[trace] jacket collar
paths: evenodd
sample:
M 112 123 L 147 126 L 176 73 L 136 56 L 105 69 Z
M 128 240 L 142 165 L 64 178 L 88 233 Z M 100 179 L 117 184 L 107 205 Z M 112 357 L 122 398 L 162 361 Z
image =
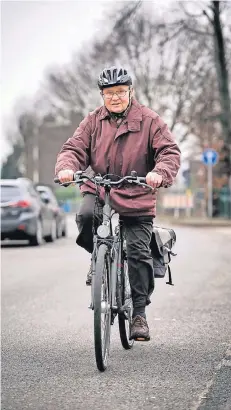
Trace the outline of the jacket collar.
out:
M 100 120 L 107 119 L 105 118 L 110 118 L 110 116 L 105 106 L 103 105 L 100 110 L 99 117 Z
M 131 107 L 124 121 L 123 122 L 124 124 L 128 123 L 128 130 L 131 131 L 139 131 L 140 129 L 140 123 L 142 120 L 142 111 L 141 106 L 133 97 L 132 100 Z M 105 118 L 110 118 L 110 116 L 105 106 L 101 106 L 101 111 L 99 115 L 99 119 L 102 120 L 107 119 Z

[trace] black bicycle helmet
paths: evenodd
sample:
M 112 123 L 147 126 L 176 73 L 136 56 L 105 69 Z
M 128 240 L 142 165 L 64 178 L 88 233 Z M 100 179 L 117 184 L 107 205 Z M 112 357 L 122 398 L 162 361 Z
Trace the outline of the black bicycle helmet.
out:
M 132 80 L 126 69 L 119 67 L 114 66 L 109 68 L 105 68 L 100 74 L 98 81 L 98 87 L 101 89 L 112 86 L 117 85 L 132 85 Z

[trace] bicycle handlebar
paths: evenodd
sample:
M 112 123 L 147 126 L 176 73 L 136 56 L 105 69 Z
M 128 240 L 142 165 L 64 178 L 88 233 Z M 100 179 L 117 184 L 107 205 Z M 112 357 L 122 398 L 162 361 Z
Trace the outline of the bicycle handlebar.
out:
M 117 186 L 123 183 L 123 182 L 134 183 L 153 190 L 153 189 L 150 185 L 146 184 L 146 178 L 144 177 L 139 177 L 135 175 L 135 170 L 130 173 L 134 175 L 132 175 L 123 177 L 119 180 L 117 181 L 113 181 L 110 179 L 105 178 L 107 177 L 97 176 L 97 175 L 93 178 L 91 178 L 86 175 L 82 175 L 84 171 L 77 171 L 74 175 L 73 181 L 61 183 L 58 177 L 55 177 L 54 180 L 55 183 L 59 183 L 62 186 L 66 186 L 66 187 L 74 183 L 79 184 L 86 181 L 83 180 L 88 180 L 95 184 L 102 186 Z

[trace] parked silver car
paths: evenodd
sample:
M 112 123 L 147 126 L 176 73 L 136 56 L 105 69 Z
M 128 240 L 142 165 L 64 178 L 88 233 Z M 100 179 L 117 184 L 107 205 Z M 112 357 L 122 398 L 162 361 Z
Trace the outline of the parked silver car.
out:
M 50 187 L 46 185 L 40 185 L 40 184 L 35 186 L 35 188 L 41 197 L 41 198 L 46 204 L 52 213 L 54 218 L 55 218 L 56 224 L 56 236 L 57 238 L 64 237 L 67 235 L 66 215 L 62 208 L 59 205 L 56 197 L 51 187 Z
M 7 239 L 16 240 L 29 240 L 29 245 L 38 246 L 43 242 L 43 238 L 48 242 L 53 242 L 56 238 L 56 219 L 53 212 L 51 210 L 44 202 L 34 187 L 32 181 L 26 178 L 17 178 L 19 179 L 4 180 L 0 180 L 1 198 L 0 206 L 1 220 L 1 240 Z

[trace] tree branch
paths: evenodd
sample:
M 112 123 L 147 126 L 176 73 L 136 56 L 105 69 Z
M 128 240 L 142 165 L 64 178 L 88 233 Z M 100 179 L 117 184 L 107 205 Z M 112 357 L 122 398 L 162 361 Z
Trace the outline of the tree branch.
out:
M 124 14 L 122 14 L 121 18 L 117 20 L 114 26 L 113 30 L 117 30 L 120 26 L 122 26 L 124 22 L 128 20 L 136 11 L 140 6 L 142 2 L 141 0 L 140 1 L 136 1 L 134 5 L 130 8 L 128 8 L 127 12 Z
M 199 35 L 205 35 L 213 37 L 212 36 L 212 34 L 211 33 L 196 29 L 189 26 L 184 21 L 183 25 L 184 24 L 185 29 L 187 29 L 187 30 Z
M 198 18 L 203 16 L 203 12 L 202 12 L 198 14 L 192 14 L 188 12 L 182 2 L 180 2 L 180 7 L 184 12 L 187 17 L 194 18 Z
M 207 10 L 203 10 L 203 13 L 207 18 L 209 22 L 209 23 L 213 25 L 214 23 L 210 16 L 209 15 L 206 11 Z
M 180 139 L 179 142 L 179 144 L 181 144 L 186 141 L 187 137 L 190 133 L 189 130 L 187 130 Z

